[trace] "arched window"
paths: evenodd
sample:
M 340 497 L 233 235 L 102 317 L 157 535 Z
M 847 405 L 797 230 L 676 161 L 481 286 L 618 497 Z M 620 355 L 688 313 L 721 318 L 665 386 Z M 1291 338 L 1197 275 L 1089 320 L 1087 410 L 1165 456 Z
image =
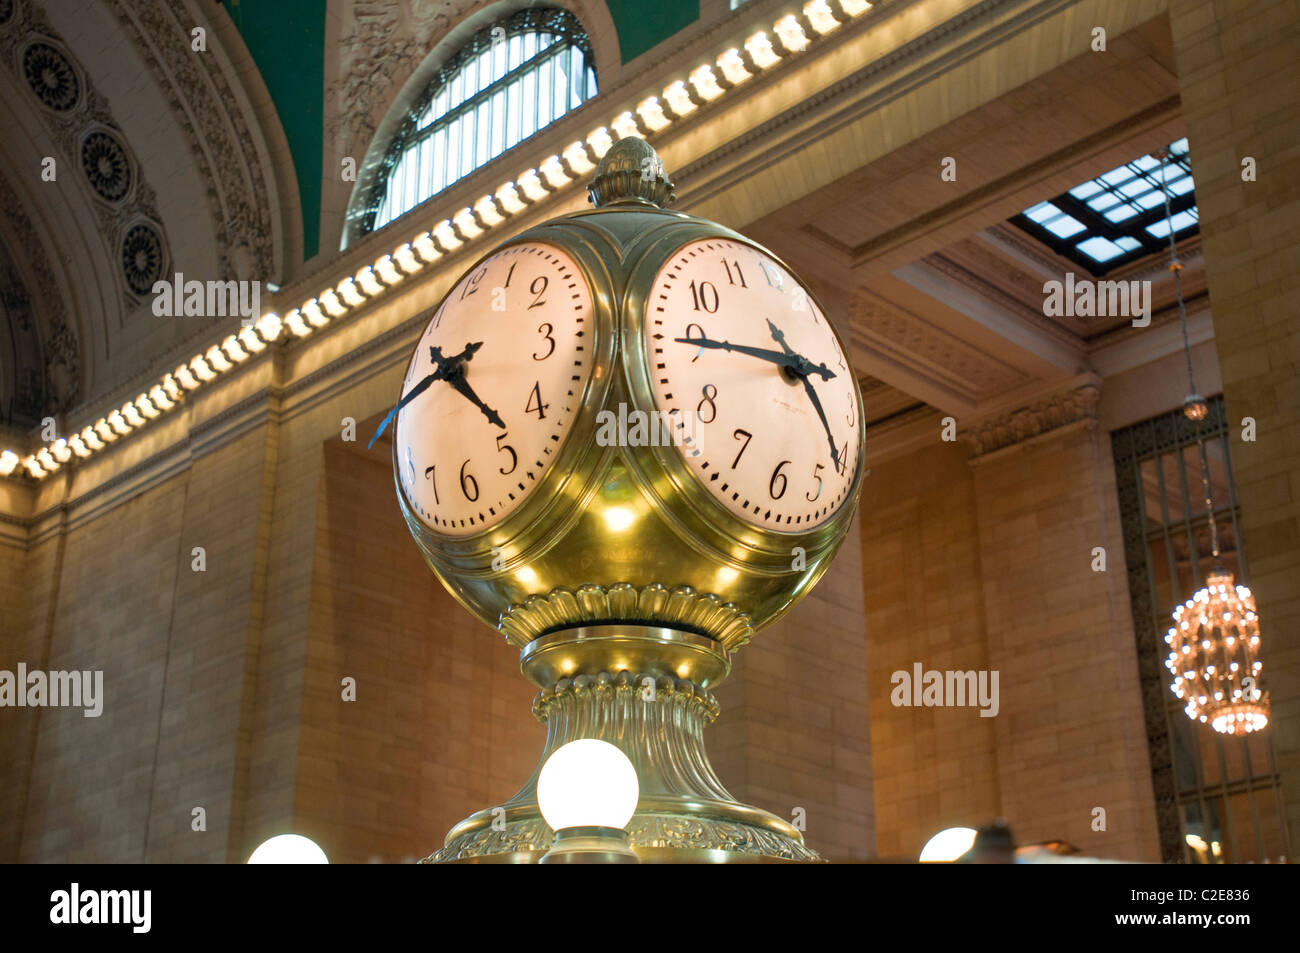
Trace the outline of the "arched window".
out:
M 591 98 L 598 92 L 589 40 L 575 16 L 555 7 L 521 10 L 479 31 L 442 67 L 416 103 L 395 136 L 372 188 L 361 231 L 379 229 Z

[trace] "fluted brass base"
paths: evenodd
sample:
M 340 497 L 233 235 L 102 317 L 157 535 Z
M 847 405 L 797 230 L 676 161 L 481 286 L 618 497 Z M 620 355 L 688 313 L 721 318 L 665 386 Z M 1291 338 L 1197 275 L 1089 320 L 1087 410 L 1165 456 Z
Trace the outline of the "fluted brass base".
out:
M 734 800 L 716 777 L 703 745 L 703 728 L 717 717 L 720 708 L 709 690 L 730 673 L 730 657 L 724 648 L 708 637 L 670 628 L 641 625 L 607 624 L 561 630 L 530 641 L 521 654 L 521 670 L 542 689 L 532 705 L 535 716 L 547 726 L 547 736 L 537 770 L 518 793 L 503 805 L 477 812 L 456 825 L 447 835 L 444 847 L 424 862 L 537 863 L 551 847 L 555 836 L 537 809 L 536 785 L 541 766 L 558 747 L 580 738 L 596 738 L 614 744 L 627 754 L 637 771 L 641 794 L 636 812 L 627 827 L 628 842 L 642 862 L 818 862 L 821 857 L 805 845 L 798 830 L 777 816 Z

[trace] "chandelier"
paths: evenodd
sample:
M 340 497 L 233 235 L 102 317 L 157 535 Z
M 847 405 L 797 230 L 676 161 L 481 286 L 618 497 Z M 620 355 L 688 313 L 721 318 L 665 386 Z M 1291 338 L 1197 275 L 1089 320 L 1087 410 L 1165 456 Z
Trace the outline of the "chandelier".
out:
M 1175 677 L 1169 689 L 1185 703 L 1184 711 L 1191 720 L 1210 724 L 1216 732 L 1232 735 L 1251 733 L 1267 726 L 1270 711 L 1268 695 L 1260 690 L 1259 623 L 1254 597 L 1248 587 L 1236 584 L 1233 573 L 1224 568 L 1221 558 L 1206 450 L 1201 422 L 1208 416 L 1208 402 L 1196 392 L 1181 282 L 1182 263 L 1177 259 L 1169 195 L 1165 182 L 1165 164 L 1170 154 L 1165 149 L 1155 155 L 1161 162 L 1161 180 L 1169 229 L 1170 261 L 1168 268 L 1174 276 L 1190 389 L 1182 411 L 1196 426 L 1202 484 L 1209 528 L 1212 562 L 1203 587 L 1173 611 L 1173 624 L 1164 638 L 1171 650 L 1165 665 Z M 1194 562 L 1200 555 L 1193 539 L 1190 554 Z

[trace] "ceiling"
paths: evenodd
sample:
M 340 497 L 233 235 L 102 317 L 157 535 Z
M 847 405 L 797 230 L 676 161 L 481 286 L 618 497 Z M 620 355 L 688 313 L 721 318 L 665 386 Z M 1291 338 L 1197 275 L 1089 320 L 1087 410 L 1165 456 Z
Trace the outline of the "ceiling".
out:
M 744 230 L 776 251 L 807 279 L 850 343 L 862 380 L 868 422 L 879 425 L 928 406 L 967 421 L 1014 406 L 1032 395 L 1096 369 L 1097 354 L 1132 351 L 1124 360 L 1141 363 L 1145 334 L 1179 320 L 1167 253 L 1149 254 L 1104 274 L 1107 281 L 1150 282 L 1151 326 L 1133 327 L 1130 316 L 1047 315 L 1044 284 L 1093 276 L 1010 221 L 1023 210 L 1183 137 L 1168 21 L 1161 17 L 1110 41 L 1108 53 L 1083 55 L 910 144 L 747 226 Z M 1192 318 L 1207 318 L 1206 282 L 1195 229 L 1179 240 L 1184 295 Z M 945 157 L 956 177 L 943 175 Z

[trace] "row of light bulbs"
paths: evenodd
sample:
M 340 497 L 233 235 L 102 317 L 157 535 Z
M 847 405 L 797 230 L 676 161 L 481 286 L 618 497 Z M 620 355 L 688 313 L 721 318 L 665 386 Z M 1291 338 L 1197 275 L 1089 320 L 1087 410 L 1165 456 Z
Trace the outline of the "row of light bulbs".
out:
M 788 14 L 775 21 L 771 33 L 761 31 L 665 87 L 661 96 L 652 96 L 539 164 L 342 281 L 288 312 L 283 318 L 271 312 L 163 376 L 159 383 L 70 437 L 62 437 L 24 458 L 10 448 L 0 452 L 0 477 L 20 471 L 41 480 L 75 457 L 86 458 L 174 407 L 185 396 L 284 337 L 303 338 L 492 229 L 529 206 L 590 172 L 618 138 L 656 133 L 790 56 L 806 49 L 813 38 L 828 34 L 872 8 L 868 0 L 809 0 L 798 14 Z

